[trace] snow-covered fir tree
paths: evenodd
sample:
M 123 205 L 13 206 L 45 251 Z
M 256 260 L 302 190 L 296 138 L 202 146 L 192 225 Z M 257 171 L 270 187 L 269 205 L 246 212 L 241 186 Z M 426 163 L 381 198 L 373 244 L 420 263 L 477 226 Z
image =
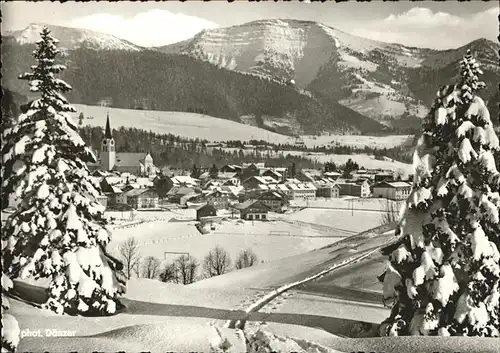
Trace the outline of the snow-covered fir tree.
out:
M 383 249 L 383 253 L 389 256 L 390 263 L 381 278 L 384 289 L 384 301 L 393 303 L 391 314 L 381 325 L 381 335 L 426 335 L 499 337 L 499 327 L 500 269 L 499 265 L 500 231 L 499 219 L 500 199 L 499 191 L 500 175 L 496 167 L 493 153 L 499 149 L 499 141 L 494 131 L 490 116 L 483 100 L 476 94 L 484 85 L 478 77 L 482 72 L 469 50 L 461 62 L 461 81 L 456 85 L 443 87 L 438 93 L 434 103 L 423 125 L 423 133 L 418 143 L 414 157 L 415 171 L 412 190 L 397 233 L 401 236 L 396 243 Z
M 9 301 L 7 297 L 7 293 L 13 288 L 13 282 L 6 274 L 2 272 L 1 287 L 2 285 L 1 304 L 1 315 L 2 333 L 1 344 L 2 348 L 2 352 L 15 352 L 20 338 L 20 330 L 19 325 L 15 317 L 10 314 L 6 312 L 10 307 Z M 2 242 L 2 250 L 6 244 L 7 246 L 7 242 Z M 3 256 L 1 259 L 2 267 L 3 270 Z
M 54 62 L 58 53 L 57 40 L 52 37 L 48 29 L 44 28 L 33 54 L 38 64 L 31 67 L 31 71 L 19 77 L 29 81 L 31 92 L 39 92 L 39 98 L 30 102 L 26 113 L 20 115 L 16 124 L 2 133 L 8 142 L 2 149 L 2 192 L 14 193 L 20 201 L 14 212 L 7 220 L 2 232 L 2 239 L 7 245 L 3 250 L 4 272 L 10 279 L 25 278 L 29 276 L 49 278 L 48 299 L 44 307 L 59 313 L 102 315 L 115 313 L 119 302 L 118 297 L 124 290 L 123 282 L 117 276 L 121 264 L 107 254 L 105 248 L 111 238 L 103 216 L 104 208 L 95 199 L 102 193 L 90 181 L 86 162 L 94 162 L 96 158 L 77 133 L 77 126 L 66 112 L 74 112 L 73 108 L 61 93 L 69 91 L 72 87 L 55 76 L 66 68 Z

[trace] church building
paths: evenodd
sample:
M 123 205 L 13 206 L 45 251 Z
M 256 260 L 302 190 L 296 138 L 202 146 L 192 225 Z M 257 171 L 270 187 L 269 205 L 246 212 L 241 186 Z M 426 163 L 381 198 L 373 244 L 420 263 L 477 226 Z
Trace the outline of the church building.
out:
M 90 170 L 116 171 L 122 173 L 130 173 L 136 175 L 144 176 L 155 175 L 157 170 L 152 157 L 149 153 L 131 153 L 123 152 L 117 153 L 115 141 L 112 135 L 110 126 L 109 115 L 107 117 L 104 137 L 101 144 L 100 159 L 98 163 L 89 164 L 88 166 Z

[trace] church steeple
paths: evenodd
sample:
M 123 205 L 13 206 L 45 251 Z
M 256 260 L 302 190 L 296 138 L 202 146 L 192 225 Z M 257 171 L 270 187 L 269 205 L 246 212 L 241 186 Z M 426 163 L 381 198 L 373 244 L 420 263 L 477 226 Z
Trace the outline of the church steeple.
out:
M 109 117 L 109 113 L 107 113 L 107 118 L 105 130 L 105 139 L 112 139 L 111 129 L 110 126 Z
M 116 162 L 115 142 L 112 136 L 111 131 L 109 119 L 109 112 L 107 118 L 104 137 L 102 141 L 101 148 L 101 165 L 103 169 L 108 171 L 112 170 Z

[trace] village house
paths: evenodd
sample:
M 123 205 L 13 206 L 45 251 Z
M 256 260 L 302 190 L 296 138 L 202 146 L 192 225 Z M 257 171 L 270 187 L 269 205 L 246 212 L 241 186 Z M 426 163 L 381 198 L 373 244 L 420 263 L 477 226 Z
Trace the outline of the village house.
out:
M 197 193 L 195 188 L 191 187 L 178 186 L 174 186 L 173 188 L 168 191 L 166 196 L 169 202 L 176 203 L 181 205 L 185 205 L 185 203 L 187 200 L 186 196 L 196 195 Z
M 332 182 L 326 181 L 323 179 L 319 180 L 316 180 L 313 184 L 315 185 L 316 189 L 316 197 L 325 198 L 339 198 L 340 196 L 340 187 L 334 183 Z
M 282 212 L 285 210 L 288 203 L 286 197 L 282 194 L 276 191 L 267 191 L 259 195 L 257 199 L 261 201 L 264 204 L 271 210 L 274 212 Z
M 340 196 L 348 195 L 350 196 L 365 197 L 369 197 L 370 193 L 370 185 L 366 179 L 350 180 L 341 179 L 337 180 L 338 187 L 339 185 Z
M 233 207 L 240 211 L 240 215 L 241 219 L 248 220 L 266 220 L 268 217 L 269 208 L 260 200 L 249 200 L 242 203 L 236 205 Z
M 217 209 L 228 209 L 230 204 L 230 200 L 229 193 L 225 191 L 220 190 L 216 190 L 206 194 L 206 199 L 207 203 L 213 206 Z
M 295 177 L 295 178 L 303 182 L 313 182 L 317 179 L 321 177 L 321 172 L 317 170 L 311 169 L 302 169 Z
M 157 192 L 153 189 L 147 188 L 149 189 L 133 189 L 126 192 L 126 203 L 136 210 L 145 209 L 149 209 L 158 208 L 159 202 L 159 198 Z
M 271 177 L 276 180 L 283 180 L 284 176 L 283 174 L 275 170 L 271 169 L 266 169 L 262 174 L 262 176 L 267 177 Z
M 220 170 L 221 173 L 239 173 L 242 171 L 242 167 L 237 165 L 224 165 Z
M 206 204 L 201 206 L 196 209 L 196 220 L 198 221 L 202 221 L 202 220 L 207 218 L 208 217 L 216 217 L 217 215 L 217 210 L 213 205 L 209 204 Z
M 260 176 L 260 169 L 255 164 L 252 164 L 245 166 L 242 170 L 240 174 L 240 179 L 243 181 L 253 176 Z
M 277 184 L 279 182 L 271 177 L 257 176 L 251 176 L 242 182 L 242 186 L 247 190 L 258 189 L 260 188 L 260 185 Z
M 385 198 L 393 200 L 402 200 L 407 199 L 410 194 L 412 187 L 410 183 L 404 182 L 393 182 L 383 181 L 373 186 L 373 197 Z
M 284 184 L 291 190 L 291 199 L 296 200 L 308 200 L 315 199 L 316 197 L 316 192 L 317 190 L 315 186 L 311 183 L 300 183 L 288 182 Z

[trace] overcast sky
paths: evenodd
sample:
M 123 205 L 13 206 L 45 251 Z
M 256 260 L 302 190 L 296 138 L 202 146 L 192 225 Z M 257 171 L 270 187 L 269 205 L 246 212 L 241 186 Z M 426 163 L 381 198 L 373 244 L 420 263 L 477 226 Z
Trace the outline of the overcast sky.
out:
M 441 49 L 458 47 L 476 39 L 484 37 L 495 41 L 498 34 L 498 22 L 499 6 L 496 1 L 487 2 L 483 1 L 460 2 L 454 1 L 439 2 L 431 1 L 409 2 L 405 1 L 360 3 L 351 1 L 345 3 L 327 2 L 301 3 L 297 1 L 287 2 L 214 2 L 189 1 L 185 2 L 131 2 L 125 1 L 116 3 L 102 2 L 81 2 L 77 3 L 39 2 L 33 3 L 15 2 L 1 3 L 3 17 L 2 30 L 13 30 L 22 29 L 30 23 L 42 23 L 90 29 L 110 34 L 143 46 L 155 46 L 164 45 L 187 39 L 204 29 L 232 26 L 259 19 L 288 18 L 317 21 L 359 36 L 389 42 L 395 42 L 411 46 L 435 48 Z

